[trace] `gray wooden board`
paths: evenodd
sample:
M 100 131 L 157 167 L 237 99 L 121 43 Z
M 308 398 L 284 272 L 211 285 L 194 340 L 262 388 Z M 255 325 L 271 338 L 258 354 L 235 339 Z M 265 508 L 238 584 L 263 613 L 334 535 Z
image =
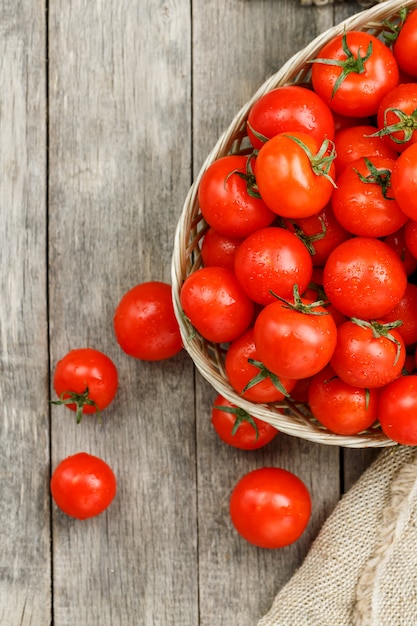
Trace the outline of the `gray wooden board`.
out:
M 63 626 L 191 626 L 252 625 L 269 607 L 274 595 L 300 564 L 317 532 L 345 489 L 356 480 L 376 452 L 341 450 L 281 435 L 269 448 L 249 454 L 228 448 L 216 438 L 209 420 L 214 391 L 195 371 L 185 352 L 163 363 L 143 363 L 127 357 L 117 345 L 112 328 L 113 311 L 122 295 L 139 281 L 169 279 L 174 230 L 188 188 L 210 148 L 238 110 L 271 73 L 321 31 L 360 9 L 355 2 L 307 8 L 291 0 L 193 0 L 158 2 L 151 0 L 66 1 L 4 0 L 0 6 L 0 209 L 1 213 L 0 334 L 0 469 L 3 489 L 0 516 L 0 621 L 2 625 Z M 314 504 L 311 523 L 301 541 L 281 551 L 259 550 L 239 539 L 228 518 L 228 498 L 236 480 L 250 469 L 268 464 L 280 465 L 297 473 L 311 489 Z M 115 402 L 103 413 L 103 424 L 88 416 L 77 426 L 70 410 L 48 404 L 54 393 L 51 380 L 56 363 L 70 348 L 92 346 L 107 353 L 119 368 L 120 386 Z M 64 456 L 83 450 L 101 456 L 113 467 L 118 479 L 118 497 L 102 516 L 82 522 L 66 517 L 49 501 L 49 473 Z

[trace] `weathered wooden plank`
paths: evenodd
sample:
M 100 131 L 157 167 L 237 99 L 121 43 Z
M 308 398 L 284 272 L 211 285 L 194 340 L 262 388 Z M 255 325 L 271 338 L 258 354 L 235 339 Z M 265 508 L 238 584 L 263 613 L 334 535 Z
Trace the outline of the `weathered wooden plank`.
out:
M 200 622 L 202 626 L 253 625 L 269 607 L 275 594 L 302 561 L 312 540 L 339 498 L 340 490 L 339 449 L 315 444 L 282 435 L 265 450 L 249 453 L 232 450 L 217 440 L 210 425 L 210 408 L 214 397 L 209 385 L 197 378 L 197 438 L 200 586 Z M 333 7 L 320 8 L 302 7 L 291 0 L 271 1 L 260 2 L 193 2 L 194 62 L 194 162 L 197 169 L 221 132 L 227 127 L 235 114 L 261 84 L 291 56 L 303 48 L 313 37 L 333 24 Z M 274 465 L 286 468 L 300 476 L 310 488 L 314 504 L 312 520 L 306 533 L 299 542 L 282 550 L 270 551 L 254 548 L 239 538 L 231 526 L 228 510 L 229 495 L 234 485 L 243 474 L 261 465 Z
M 50 3 L 50 248 L 51 342 L 52 366 L 71 347 L 91 345 L 109 354 L 119 368 L 120 389 L 114 404 L 103 413 L 103 426 L 88 418 L 77 427 L 64 407 L 54 407 L 52 437 L 53 465 L 68 454 L 84 449 L 105 458 L 113 468 L 119 480 L 119 491 L 110 509 L 100 517 L 81 524 L 53 510 L 54 617 L 56 626 L 80 624 L 108 625 L 195 624 L 198 620 L 193 372 L 191 361 L 184 353 L 165 363 L 140 363 L 125 356 L 117 346 L 112 331 L 113 311 L 123 293 L 140 281 L 156 279 L 169 281 L 174 228 L 191 178 L 190 35 L 190 6 L 188 1 L 164 2 L 142 1 L 94 2 L 71 0 L 64 3 Z
M 0 246 L 1 254 L 0 291 L 0 471 L 2 490 L 2 503 L 0 513 L 0 622 L 6 626 L 50 623 L 51 610 L 50 537 L 48 487 L 49 463 L 47 292 L 46 287 L 46 112 L 45 81 L 46 67 L 45 2 L 5 1 L 0 4 L 0 211 L 1 215 Z

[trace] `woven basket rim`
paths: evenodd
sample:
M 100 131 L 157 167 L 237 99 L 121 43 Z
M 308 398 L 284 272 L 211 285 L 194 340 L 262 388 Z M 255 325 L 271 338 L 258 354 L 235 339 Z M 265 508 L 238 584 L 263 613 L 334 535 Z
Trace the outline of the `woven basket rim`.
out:
M 179 325 L 184 347 L 202 376 L 209 382 L 216 392 L 254 416 L 271 424 L 283 433 L 322 444 L 353 448 L 379 448 L 392 446 L 397 444 L 384 435 L 381 430 L 376 428 L 351 436 L 339 435 L 332 433 L 303 413 L 302 409 L 295 404 L 289 406 L 282 404 L 260 404 L 251 402 L 243 398 L 233 390 L 226 377 L 222 361 L 221 347 L 213 347 L 201 338 L 185 317 L 180 302 L 180 293 L 182 284 L 186 275 L 186 269 L 196 245 L 190 247 L 189 234 L 196 229 L 205 221 L 198 215 L 197 193 L 201 177 L 209 165 L 218 158 L 232 152 L 234 144 L 239 141 L 239 133 L 246 121 L 250 109 L 261 96 L 278 86 L 293 83 L 300 83 L 309 70 L 310 65 L 306 62 L 315 56 L 326 42 L 345 31 L 364 30 L 377 34 L 382 30 L 383 22 L 398 13 L 401 8 L 417 8 L 417 0 L 386 0 L 346 19 L 320 34 L 304 48 L 289 58 L 279 70 L 267 79 L 237 113 L 226 130 L 222 133 L 204 161 L 188 192 L 176 227 L 171 267 L 171 277 L 174 309 Z

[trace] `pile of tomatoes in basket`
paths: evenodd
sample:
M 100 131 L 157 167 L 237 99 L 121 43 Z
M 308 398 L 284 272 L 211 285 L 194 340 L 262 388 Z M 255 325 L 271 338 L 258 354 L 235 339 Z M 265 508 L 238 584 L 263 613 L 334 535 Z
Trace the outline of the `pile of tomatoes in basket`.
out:
M 280 86 L 261 96 L 252 106 L 247 117 L 248 148 L 215 159 L 200 177 L 198 192 L 199 209 L 208 227 L 201 241 L 202 266 L 187 277 L 180 292 L 181 305 L 190 322 L 207 341 L 226 345 L 225 369 L 231 385 L 243 397 L 254 402 L 276 402 L 286 397 L 307 403 L 315 419 L 334 434 L 353 435 L 378 425 L 393 442 L 417 446 L 417 375 L 416 371 L 417 309 L 417 12 L 405 12 L 378 37 L 364 31 L 348 31 L 331 39 L 311 62 L 311 83 Z

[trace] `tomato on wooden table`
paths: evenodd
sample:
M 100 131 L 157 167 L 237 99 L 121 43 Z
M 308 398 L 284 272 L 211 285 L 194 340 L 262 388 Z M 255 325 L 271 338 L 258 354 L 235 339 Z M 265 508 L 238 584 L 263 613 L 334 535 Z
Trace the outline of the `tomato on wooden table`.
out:
M 243 409 L 235 405 L 219 394 L 215 399 L 212 407 L 211 422 L 219 438 L 225 443 L 233 447 L 244 450 L 255 450 L 263 447 L 272 441 L 278 435 L 278 430 L 268 423 L 255 417 L 250 415 Z
M 334 122 L 332 113 L 327 104 L 311 89 L 298 85 L 285 85 L 273 89 L 262 96 L 255 102 L 248 114 L 247 127 L 248 136 L 254 148 L 259 149 L 266 141 L 274 136 L 283 132 L 294 131 L 310 134 L 318 140 L 320 144 L 326 139 L 333 139 L 334 133 Z
M 376 115 L 381 99 L 399 83 L 399 72 L 397 63 L 391 50 L 380 40 L 376 37 L 363 31 L 351 31 L 335 36 L 332 40 L 325 44 L 312 63 L 312 82 L 314 90 L 328 105 L 333 112 L 352 117 L 364 117 Z
M 118 375 L 117 368 L 109 357 L 100 351 L 90 348 L 71 349 L 56 365 L 53 381 L 54 388 L 59 398 L 58 402 L 53 400 L 53 404 L 63 404 L 71 410 L 76 412 L 77 422 L 80 422 L 84 414 L 90 414 L 99 413 L 112 402 L 116 394 L 118 386 Z
M 130 356 L 141 360 L 154 361 L 164 360 L 173 356 L 179 352 L 183 346 L 178 323 L 173 308 L 171 285 L 160 281 L 149 281 L 137 285 L 124 294 L 116 308 L 113 321 L 116 338 L 123 351 Z
M 273 467 L 263 467 L 254 470 L 242 477 L 233 489 L 230 500 L 230 517 L 235 528 L 240 535 L 250 543 L 262 548 L 271 549 L 280 548 L 294 543 L 304 532 L 308 524 L 311 514 L 311 499 L 310 494 L 304 482 L 294 474 L 284 469 Z
M 407 276 L 401 260 L 392 248 L 379 239 L 367 237 L 354 237 L 342 243 L 330 254 L 323 271 L 323 286 L 327 297 L 334 306 L 348 317 L 356 317 L 362 319 L 376 319 L 388 313 L 400 300 L 404 294 L 407 284 Z
M 110 466 L 100 458 L 93 455 L 82 452 L 66 458 L 59 463 L 52 475 L 50 483 L 51 494 L 57 506 L 67 515 L 80 519 L 87 519 L 98 515 L 108 508 L 116 495 L 117 485 L 116 478 Z
M 387 437 L 400 444 L 413 446 L 417 445 L 417 375 L 410 374 L 400 377 L 385 387 L 381 392 L 379 402 L 379 420 L 382 430 Z

